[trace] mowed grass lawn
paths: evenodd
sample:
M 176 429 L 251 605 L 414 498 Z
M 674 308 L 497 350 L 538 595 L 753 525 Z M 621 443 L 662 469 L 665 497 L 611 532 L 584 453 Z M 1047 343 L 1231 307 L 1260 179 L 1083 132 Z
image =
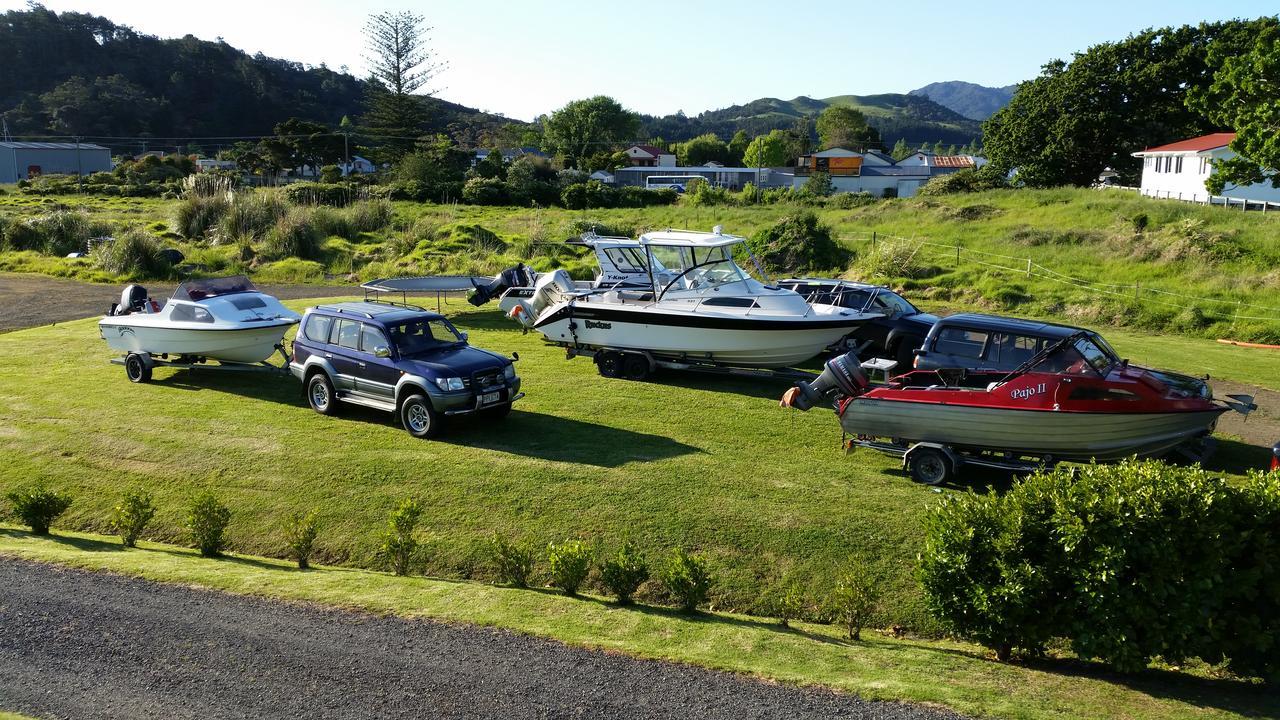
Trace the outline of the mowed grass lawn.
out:
M 890 459 L 873 454 L 843 455 L 838 425 L 830 411 L 799 413 L 776 406 L 786 383 L 672 373 L 645 384 L 601 378 L 587 359 L 571 360 L 490 310 L 454 315 L 476 345 L 507 353 L 518 350 L 526 397 L 503 422 L 461 421 L 437 441 L 413 440 L 387 414 L 351 407 L 332 419 L 310 411 L 294 378 L 157 369 L 152 384 L 131 385 L 98 335 L 94 319 L 0 335 L 0 492 L 42 481 L 76 496 L 63 526 L 103 530 L 111 508 L 130 487 L 150 490 L 160 508 L 151 537 L 179 539 L 185 505 L 197 490 L 214 490 L 234 512 L 229 535 L 234 550 L 272 556 L 283 552 L 280 524 L 294 510 L 319 510 L 321 556 L 330 561 L 370 567 L 388 514 L 406 496 L 426 504 L 424 572 L 457 577 L 488 577 L 486 546 L 495 530 L 545 543 L 579 535 L 608 549 L 631 537 L 657 560 L 679 545 L 707 556 L 715 570 L 717 607 L 761 611 L 762 592 L 785 572 L 812 586 L 816 598 L 854 558 L 870 563 L 886 590 L 880 626 L 898 623 L 923 632 L 935 631 L 913 576 L 923 510 L 940 495 L 903 477 Z
M 1121 718 L 1144 720 L 1277 717 L 1280 700 L 1264 686 L 1233 680 L 1191 676 L 1164 667 L 1122 677 L 1089 664 L 1057 660 L 998 663 L 979 646 L 947 640 L 896 639 L 879 632 L 864 632 L 862 642 L 846 641 L 838 627 L 801 623 L 788 630 L 758 618 L 720 612 L 687 617 L 671 610 L 649 607 L 622 608 L 593 595 L 577 599 L 546 591 L 522 590 L 421 577 L 396 577 L 380 572 L 324 566 L 301 572 L 286 562 L 242 555 L 221 559 L 202 559 L 190 550 L 143 541 L 137 550 L 123 550 L 115 538 L 56 530 L 53 537 L 38 538 L 11 527 L 0 527 L 0 554 L 120 573 L 156 580 L 293 601 L 316 602 L 367 611 L 507 628 L 587 647 L 726 670 L 784 682 L 821 685 L 871 698 L 942 705 L 972 716 L 1056 720 L 1083 718 Z

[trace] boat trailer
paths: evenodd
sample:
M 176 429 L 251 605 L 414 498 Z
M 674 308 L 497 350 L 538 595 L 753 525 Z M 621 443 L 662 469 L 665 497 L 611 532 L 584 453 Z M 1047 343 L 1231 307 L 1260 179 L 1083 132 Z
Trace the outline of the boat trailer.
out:
M 950 483 L 964 466 L 977 466 L 1024 474 L 1051 468 L 1059 462 L 1051 455 L 1021 455 L 1007 451 L 983 450 L 960 448 L 946 444 L 926 441 L 910 443 L 903 441 L 888 441 L 859 436 L 844 441 L 844 448 L 848 453 L 858 448 L 870 449 L 902 460 L 902 467 L 915 481 L 932 486 Z
M 156 356 L 148 352 L 132 352 L 120 357 L 111 358 L 110 363 L 124 366 L 128 379 L 134 383 L 145 383 L 151 380 L 154 367 L 169 367 L 178 369 L 233 372 L 246 372 L 288 375 L 289 358 L 282 343 L 274 347 L 283 359 L 283 365 L 274 365 L 267 361 L 251 364 L 247 363 L 219 362 L 208 364 L 205 357 L 180 356 L 170 361 L 167 354 Z

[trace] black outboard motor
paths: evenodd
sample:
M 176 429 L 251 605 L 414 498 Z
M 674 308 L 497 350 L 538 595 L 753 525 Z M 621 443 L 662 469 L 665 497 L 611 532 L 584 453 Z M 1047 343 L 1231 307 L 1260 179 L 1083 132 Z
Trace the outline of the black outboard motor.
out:
M 856 353 L 851 352 L 831 359 L 825 364 L 823 372 L 813 382 L 798 382 L 795 387 L 787 391 L 782 400 L 782 405 L 807 410 L 833 395 L 855 397 L 862 394 L 869 386 L 869 382 L 862 370 Z
M 486 285 L 473 284 L 475 291 L 467 300 L 476 307 L 483 305 L 512 287 L 529 287 L 533 285 L 534 272 L 523 263 L 500 272 L 491 282 Z
M 113 306 L 109 314 L 114 315 L 127 315 L 134 312 L 145 311 L 149 299 L 149 295 L 145 287 L 135 284 L 130 284 L 123 289 L 119 303 Z

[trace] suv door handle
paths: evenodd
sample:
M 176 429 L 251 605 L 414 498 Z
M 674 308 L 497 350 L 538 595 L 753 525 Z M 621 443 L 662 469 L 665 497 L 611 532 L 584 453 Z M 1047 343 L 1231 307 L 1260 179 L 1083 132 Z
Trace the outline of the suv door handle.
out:
M 327 352 L 323 355 L 328 359 L 332 359 L 333 357 L 334 356 L 330 353 Z
M 366 368 L 366 363 L 364 362 L 358 362 L 358 366 L 361 368 Z

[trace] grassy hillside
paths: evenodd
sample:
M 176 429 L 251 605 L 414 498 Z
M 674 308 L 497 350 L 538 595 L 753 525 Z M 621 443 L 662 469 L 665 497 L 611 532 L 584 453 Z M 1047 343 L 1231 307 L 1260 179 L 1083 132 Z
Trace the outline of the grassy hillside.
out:
M 946 310 L 976 309 L 1191 336 L 1280 342 L 1280 216 L 1150 199 L 1119 191 L 1062 189 L 1000 191 L 943 197 L 880 201 L 856 209 L 818 209 L 819 214 L 856 253 L 852 265 L 829 272 L 899 286 L 912 298 Z M 63 206 L 82 209 L 111 224 L 142 226 L 164 237 L 209 273 L 248 272 L 264 280 L 314 282 L 409 274 L 462 273 L 489 274 L 520 260 L 542 267 L 567 266 L 581 277 L 591 273 L 591 260 L 559 244 L 592 224 L 604 232 L 631 234 L 658 227 L 708 228 L 720 223 L 730 232 L 749 235 L 805 208 L 794 205 L 685 207 L 580 211 L 395 203 L 393 224 L 380 230 L 326 241 L 319 261 L 245 262 L 235 245 L 205 246 L 185 242 L 171 230 L 177 202 L 151 199 L 83 197 L 43 198 L 0 194 L 0 219 L 34 217 Z M 27 253 L 0 253 L 0 270 L 29 271 L 99 280 L 115 280 L 88 262 Z

